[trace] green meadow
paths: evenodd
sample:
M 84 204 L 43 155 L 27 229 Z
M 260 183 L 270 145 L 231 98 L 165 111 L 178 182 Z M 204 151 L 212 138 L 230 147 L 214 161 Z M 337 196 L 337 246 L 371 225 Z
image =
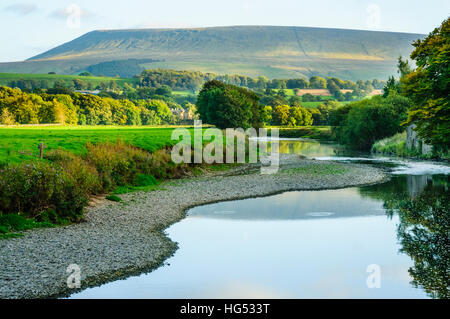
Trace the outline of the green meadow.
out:
M 130 127 L 108 126 L 35 126 L 26 127 L 22 126 L 20 127 L 8 128 L 4 127 L 0 128 L 0 163 L 17 163 L 29 159 L 37 158 L 39 154 L 38 146 L 42 141 L 47 148 L 43 152 L 60 148 L 71 152 L 78 155 L 86 153 L 86 144 L 89 142 L 93 143 L 104 142 L 114 142 L 120 140 L 151 152 L 173 144 L 175 143 L 171 139 L 171 133 L 175 126 L 159 127 Z

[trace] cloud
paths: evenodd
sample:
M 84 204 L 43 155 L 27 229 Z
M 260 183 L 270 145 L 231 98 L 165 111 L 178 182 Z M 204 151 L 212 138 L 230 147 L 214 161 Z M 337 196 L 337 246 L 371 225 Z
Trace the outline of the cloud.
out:
M 77 5 L 71 5 L 64 8 L 58 9 L 52 12 L 51 12 L 49 16 L 56 19 L 66 20 L 72 16 L 76 15 L 80 18 L 91 18 L 95 17 L 95 14 L 87 10 L 83 9 Z
M 5 11 L 13 12 L 14 13 L 20 15 L 27 15 L 34 12 L 38 10 L 38 7 L 34 4 L 17 3 L 17 4 L 10 5 L 6 7 L 5 6 Z

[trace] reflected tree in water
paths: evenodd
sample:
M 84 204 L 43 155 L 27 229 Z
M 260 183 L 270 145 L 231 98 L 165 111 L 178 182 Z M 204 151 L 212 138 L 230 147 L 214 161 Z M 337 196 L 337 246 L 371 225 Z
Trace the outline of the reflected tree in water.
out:
M 390 182 L 359 188 L 361 196 L 383 201 L 389 217 L 398 214 L 400 222 L 397 231 L 398 239 L 402 247 L 400 251 L 407 254 L 414 261 L 414 266 L 409 269 L 413 285 L 422 288 L 433 298 L 450 298 L 449 283 L 450 257 L 449 253 L 450 245 L 449 233 L 450 231 L 449 176 L 429 175 L 423 175 L 417 176 L 394 176 Z
M 397 213 L 399 216 L 400 222 L 398 226 L 398 238 L 402 247 L 400 251 L 409 255 L 414 262 L 414 266 L 409 269 L 409 273 L 413 279 L 412 284 L 417 287 L 422 287 L 432 298 L 450 298 L 449 281 L 450 259 L 449 253 L 450 243 L 449 235 L 450 227 L 450 207 L 448 200 L 450 196 L 448 188 L 442 185 L 437 186 L 430 184 L 418 195 L 406 198 L 395 200 L 392 198 L 385 203 L 390 215 Z

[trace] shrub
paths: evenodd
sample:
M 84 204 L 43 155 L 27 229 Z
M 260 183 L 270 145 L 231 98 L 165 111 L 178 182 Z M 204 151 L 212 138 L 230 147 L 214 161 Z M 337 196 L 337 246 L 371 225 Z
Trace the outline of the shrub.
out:
M 89 195 L 94 194 L 101 193 L 103 190 L 102 186 L 98 177 L 98 172 L 96 168 L 85 161 L 80 157 L 70 152 L 60 149 L 49 151 L 45 156 L 45 158 L 53 162 L 60 164 L 64 170 L 73 180 L 80 191 L 88 197 Z
M 108 192 L 120 186 L 124 189 L 144 189 L 159 184 L 156 179 L 178 177 L 188 165 L 178 165 L 172 162 L 169 149 L 163 149 L 150 153 L 119 141 L 115 143 L 87 144 L 87 154 L 79 156 L 61 149 L 51 150 L 46 153 L 44 161 L 40 160 L 26 162 L 16 165 L 6 165 L 0 169 L 0 214 L 15 214 L 20 213 L 23 217 L 60 224 L 81 220 L 90 195 L 103 192 Z M 5 233 L 10 229 L 1 224 L 0 232 Z
M 112 143 L 94 144 L 88 143 L 87 146 L 88 153 L 85 157 L 86 161 L 95 167 L 98 171 L 101 183 L 104 190 L 109 190 L 117 186 L 124 185 L 128 183 L 132 183 L 141 170 L 148 170 L 151 164 L 151 157 L 150 153 L 144 151 L 119 141 L 116 143 Z
M 59 220 L 49 219 L 53 222 L 59 222 L 63 220 L 72 221 L 77 221 L 81 219 L 83 212 L 83 208 L 87 204 L 88 196 L 83 190 L 79 188 L 74 178 L 69 174 L 60 166 L 56 164 L 37 161 L 15 165 L 10 165 L 0 170 L 1 177 L 0 182 L 0 205 L 3 214 L 20 212 L 26 217 L 34 218 L 37 220 L 47 220 L 48 214 L 42 214 L 51 211 L 56 212 Z
M 341 122 L 336 124 L 341 126 L 334 129 L 339 143 L 348 145 L 355 149 L 366 150 L 370 150 L 374 142 L 401 132 L 405 129 L 401 124 L 406 120 L 406 114 L 411 102 L 407 98 L 397 95 L 391 95 L 386 98 L 379 96 L 349 104 L 344 110 L 348 110 L 348 113 L 343 112 L 340 114 Z M 341 107 L 335 111 L 341 112 Z

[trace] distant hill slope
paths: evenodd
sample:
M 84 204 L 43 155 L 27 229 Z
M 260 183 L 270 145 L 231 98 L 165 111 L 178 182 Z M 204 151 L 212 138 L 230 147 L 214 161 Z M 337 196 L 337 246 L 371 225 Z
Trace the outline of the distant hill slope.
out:
M 142 65 L 149 67 L 162 67 L 206 71 L 218 73 L 236 73 L 252 76 L 264 75 L 270 78 L 279 77 L 292 77 L 317 75 L 328 76 L 336 76 L 350 80 L 377 78 L 384 79 L 395 71 L 396 58 L 400 55 L 408 56 L 412 50 L 411 43 L 424 35 L 415 34 L 301 27 L 259 26 L 237 26 L 189 29 L 155 29 L 94 31 L 34 57 L 25 62 L 34 71 L 40 63 L 45 69 L 53 66 L 63 73 L 73 73 L 85 69 L 90 65 L 106 61 L 133 59 L 156 59 L 165 61 Z M 12 63 L 0 64 L 0 72 L 12 71 L 4 68 L 12 67 Z M 23 72 L 23 65 L 16 66 Z

